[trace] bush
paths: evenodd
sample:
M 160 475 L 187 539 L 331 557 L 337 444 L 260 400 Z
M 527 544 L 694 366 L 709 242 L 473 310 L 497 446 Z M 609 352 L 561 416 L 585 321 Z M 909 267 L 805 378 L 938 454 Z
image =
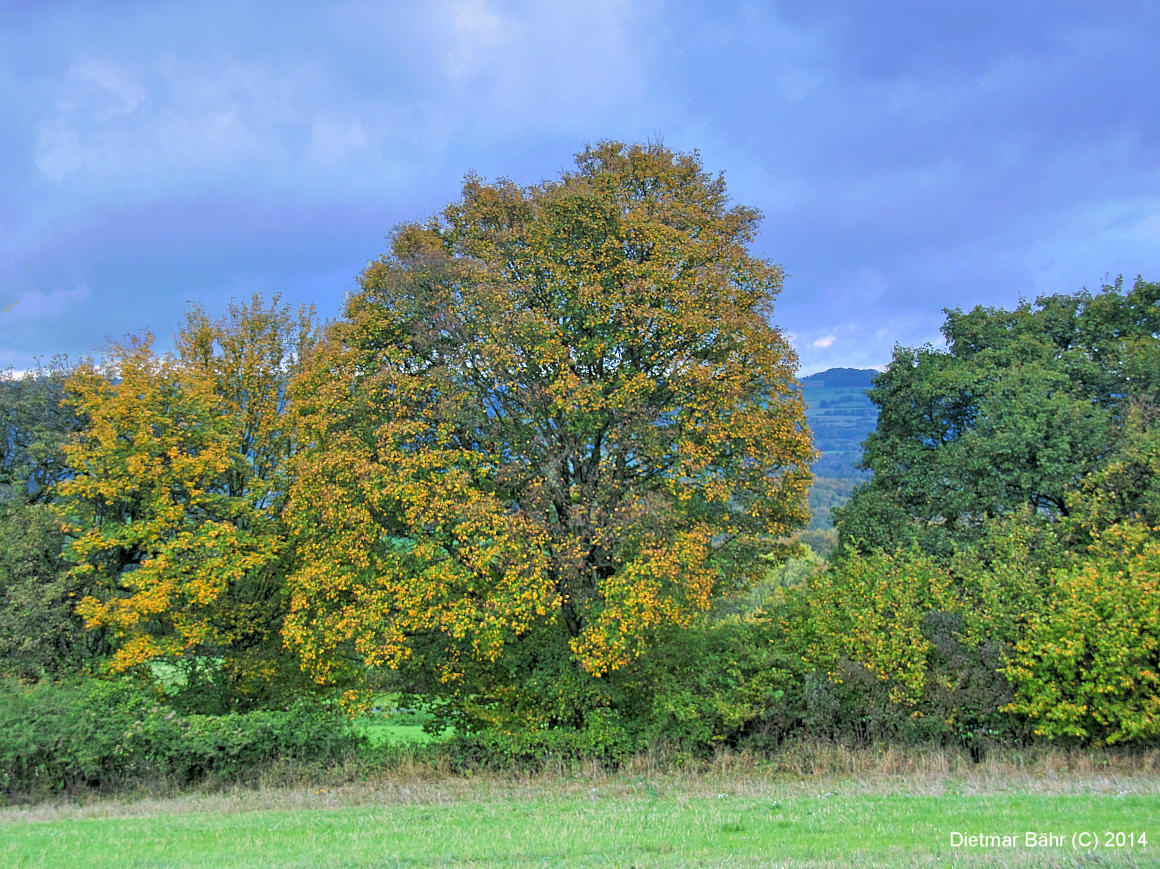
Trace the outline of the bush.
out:
M 1070 567 L 1054 571 L 1049 606 L 1031 616 L 1006 673 L 1018 692 L 1008 711 L 1027 716 L 1039 735 L 1083 742 L 1156 744 L 1160 739 L 1160 552 L 1157 528 L 1128 523 L 1114 525 L 1097 533 L 1089 554 Z
M 187 784 L 206 781 L 221 782 L 254 781 L 265 767 L 287 761 L 310 764 L 331 764 L 365 747 L 366 743 L 336 711 L 302 701 L 286 711 L 259 711 L 219 716 L 183 715 L 159 703 L 154 695 L 127 681 L 105 682 L 95 680 L 71 685 L 41 684 L 30 688 L 11 681 L 0 682 L 0 789 L 7 796 Z
M 915 549 L 848 556 L 811 575 L 790 593 L 782 618 L 786 650 L 798 649 L 807 674 L 789 702 L 800 713 L 802 728 L 812 735 L 858 744 L 884 741 L 961 743 L 972 749 L 998 735 L 1016 736 L 1021 724 L 1004 710 L 1014 694 L 1002 671 L 1027 615 L 1042 605 L 1036 558 L 1054 556 L 1027 536 L 1035 529 L 998 527 L 994 538 L 944 564 Z
M 723 746 L 736 747 L 758 735 L 761 743 L 778 742 L 791 723 L 784 698 L 792 682 L 795 664 L 771 637 L 768 625 L 756 619 L 732 616 L 720 621 L 668 632 L 634 678 L 637 701 L 628 705 L 635 710 L 634 722 L 642 741 L 653 747 L 662 747 L 704 756 Z
M 454 769 L 472 769 L 537 771 L 554 764 L 569 765 L 579 762 L 596 762 L 613 769 L 633 753 L 633 742 L 618 715 L 610 710 L 592 710 L 586 717 L 584 726 L 578 729 L 561 727 L 532 730 L 505 731 L 494 729 L 458 734 L 440 747 L 445 750 Z

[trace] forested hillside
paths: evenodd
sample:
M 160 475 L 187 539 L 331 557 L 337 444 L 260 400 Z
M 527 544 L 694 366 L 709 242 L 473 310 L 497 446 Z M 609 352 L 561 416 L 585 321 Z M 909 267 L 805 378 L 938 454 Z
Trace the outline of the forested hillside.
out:
M 877 409 L 867 396 L 877 371 L 870 369 L 834 368 L 802 378 L 801 382 L 807 417 L 816 448 L 823 454 L 813 468 L 817 477 L 834 478 L 862 478 L 866 473 L 857 468 L 863 442 L 876 425 Z
M 816 448 L 822 453 L 813 467 L 815 478 L 810 491 L 809 502 L 811 518 L 806 542 L 822 555 L 831 552 L 837 539 L 833 531 L 833 511 L 847 501 L 856 485 L 869 475 L 858 467 L 863 443 L 876 424 L 877 409 L 867 395 L 877 371 L 870 369 L 834 368 L 802 378 L 801 383 L 807 418 Z

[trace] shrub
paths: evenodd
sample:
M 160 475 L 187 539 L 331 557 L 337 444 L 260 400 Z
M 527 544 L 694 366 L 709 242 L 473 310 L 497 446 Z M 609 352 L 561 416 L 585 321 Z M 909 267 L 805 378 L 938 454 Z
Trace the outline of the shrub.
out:
M 1020 723 L 1003 709 L 1015 696 L 1003 672 L 1027 616 L 1041 607 L 1043 594 L 1035 558 L 1055 556 L 1044 542 L 1028 538 L 1035 529 L 1014 525 L 996 529 L 993 538 L 943 564 L 918 550 L 850 555 L 813 574 L 790 594 L 780 618 L 787 648 L 798 649 L 807 674 L 789 702 L 800 713 L 801 727 L 812 735 L 863 744 L 883 740 L 961 742 L 973 749 L 999 735 L 1017 735 Z
M 563 727 L 507 731 L 494 729 L 458 734 L 442 746 L 455 769 L 473 769 L 537 771 L 552 764 L 569 765 L 580 762 L 596 762 L 610 768 L 616 767 L 633 753 L 634 744 L 618 714 L 610 710 L 592 710 L 587 714 L 583 728 L 567 728 Z
M 1018 693 L 1009 710 L 1027 716 L 1041 736 L 1108 743 L 1160 741 L 1160 561 L 1160 543 L 1155 529 L 1140 525 L 1114 525 L 1098 533 L 1089 556 L 1053 573 L 1051 604 L 1044 612 L 1032 613 L 1025 636 L 1017 643 L 1014 658 L 1006 672 Z
M 12 682 L 0 682 L 0 790 L 8 796 L 94 789 L 107 790 L 129 787 L 179 785 L 206 781 L 227 782 L 255 780 L 264 767 L 286 761 L 310 764 L 334 763 L 366 746 L 366 742 L 332 709 L 300 701 L 287 711 L 259 711 L 218 716 L 182 715 L 158 702 L 154 695 L 129 682 L 91 681 L 68 685 L 42 684 L 31 687 Z
M 776 742 L 789 726 L 785 697 L 792 680 L 793 661 L 771 639 L 767 625 L 753 618 L 729 617 L 715 623 L 704 623 L 687 629 L 670 631 L 649 657 L 634 680 L 636 697 L 634 724 L 643 742 L 704 756 L 721 746 L 736 747 L 753 735 L 760 734 L 765 742 Z

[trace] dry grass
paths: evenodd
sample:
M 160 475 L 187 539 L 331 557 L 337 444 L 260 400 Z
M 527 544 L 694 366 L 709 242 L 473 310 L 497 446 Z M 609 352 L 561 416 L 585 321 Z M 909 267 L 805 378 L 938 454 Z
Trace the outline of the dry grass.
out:
M 1160 751 L 1074 751 L 1052 748 L 996 751 L 978 764 L 961 751 L 895 748 L 857 749 L 825 743 L 794 745 L 771 757 L 725 752 L 706 762 L 676 762 L 670 757 L 647 755 L 636 756 L 613 773 L 595 764 L 549 769 L 535 774 L 507 773 L 452 774 L 444 765 L 403 757 L 386 770 L 370 771 L 363 767 L 331 771 L 324 781 L 304 782 L 292 771 L 274 771 L 256 787 L 128 797 L 83 797 L 0 809 L 0 822 L 310 809 L 381 805 L 450 805 L 468 801 L 492 802 L 557 797 L 615 798 L 619 796 L 667 796 L 693 799 L 722 794 L 744 797 L 880 794 L 944 795 L 1029 794 L 1160 794 Z

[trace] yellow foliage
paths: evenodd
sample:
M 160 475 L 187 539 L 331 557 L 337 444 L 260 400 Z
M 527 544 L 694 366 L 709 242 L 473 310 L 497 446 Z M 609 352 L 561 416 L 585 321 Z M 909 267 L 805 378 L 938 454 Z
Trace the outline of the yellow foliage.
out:
M 349 679 L 361 666 L 401 666 L 419 654 L 449 684 L 502 659 L 511 644 L 537 630 L 562 633 L 579 668 L 595 677 L 624 666 L 643 651 L 658 626 L 687 624 L 721 586 L 762 570 L 754 554 L 805 521 L 811 449 L 791 349 L 769 320 L 782 271 L 747 254 L 758 216 L 750 209 L 728 206 L 723 181 L 705 175 L 697 159 L 654 148 L 604 143 L 579 155 L 576 171 L 532 188 L 467 178 L 461 199 L 428 224 L 399 227 L 389 253 L 366 269 L 354 296 L 293 388 L 300 454 L 288 512 L 301 545 L 285 638 L 321 681 Z
M 86 424 L 64 450 L 75 475 L 60 485 L 59 512 L 72 540 L 70 550 L 76 572 L 96 576 L 98 592 L 77 606 L 90 628 L 106 628 L 119 640 L 111 666 L 121 671 L 158 658 L 223 657 L 228 670 L 233 648 L 245 649 L 248 673 L 236 673 L 239 681 L 255 682 L 260 671 L 274 677 L 269 661 L 256 659 L 252 650 L 265 643 L 269 654 L 279 655 L 280 581 L 277 568 L 288 547 L 279 518 L 291 441 L 284 414 L 286 367 L 308 343 L 309 317 L 302 311 L 296 324 L 276 302 L 267 309 L 256 297 L 251 306 L 231 306 L 229 318 L 214 322 L 196 308 L 178 339 L 179 356 L 155 355 L 150 337 L 110 348 L 103 367 L 80 367 L 69 381 L 69 401 Z

